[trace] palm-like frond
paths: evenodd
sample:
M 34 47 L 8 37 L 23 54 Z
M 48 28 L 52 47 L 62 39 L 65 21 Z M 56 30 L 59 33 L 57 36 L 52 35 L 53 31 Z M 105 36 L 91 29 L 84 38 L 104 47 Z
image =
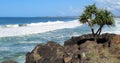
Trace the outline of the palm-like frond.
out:
M 108 25 L 109 26 L 114 25 L 114 20 L 111 12 L 110 12 L 106 10 L 102 10 L 104 9 L 100 10 L 96 13 L 95 23 L 101 26 L 102 25 Z
M 85 8 L 84 13 L 85 13 L 92 17 L 92 14 L 96 14 L 97 10 L 96 6 L 95 5 L 95 4 L 87 6 L 86 5 L 86 10 Z
M 95 5 L 95 4 L 87 6 L 86 7 L 83 13 L 79 18 L 79 21 L 84 24 L 85 23 L 88 21 L 89 18 L 91 21 L 91 24 L 94 25 L 94 23 L 92 21 L 95 21 L 92 19 L 92 15 L 95 14 L 96 14 L 97 10 L 96 6 Z
M 87 22 L 89 18 L 89 15 L 88 15 L 84 13 L 85 14 L 82 14 L 79 18 L 80 23 L 84 23 L 83 24 Z
M 104 10 L 104 13 L 106 17 L 106 25 L 114 25 L 115 24 L 114 19 L 111 12 L 110 12 L 106 10 Z

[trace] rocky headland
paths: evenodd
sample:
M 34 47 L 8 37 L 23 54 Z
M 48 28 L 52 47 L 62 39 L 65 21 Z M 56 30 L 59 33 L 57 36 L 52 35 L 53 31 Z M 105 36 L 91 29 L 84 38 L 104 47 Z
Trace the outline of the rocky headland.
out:
M 26 56 L 26 62 L 24 63 L 120 63 L 120 35 L 112 34 L 105 33 L 105 34 L 100 35 L 99 39 L 97 39 L 97 42 L 93 41 L 93 38 L 91 34 L 87 34 L 80 36 L 76 37 L 72 37 L 72 38 L 66 41 L 65 41 L 63 46 L 58 44 L 59 43 L 52 41 L 47 42 L 49 43 L 42 45 L 44 44 L 40 44 L 35 47 L 32 51 L 27 53 Z M 5 63 L 10 63 L 11 62 L 7 62 Z M 6 62 L 2 62 L 4 63 Z

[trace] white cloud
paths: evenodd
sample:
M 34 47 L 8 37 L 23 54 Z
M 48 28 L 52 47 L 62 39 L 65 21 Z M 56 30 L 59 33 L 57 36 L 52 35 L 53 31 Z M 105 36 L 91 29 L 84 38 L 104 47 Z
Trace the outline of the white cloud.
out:
M 110 12 L 111 10 L 113 14 L 117 16 L 120 16 L 120 12 L 119 14 L 120 10 L 120 0 L 95 0 L 98 6 L 102 8 L 107 8 Z
M 106 8 L 110 10 L 119 10 L 120 8 L 120 0 L 96 0 L 94 1 L 98 2 L 99 6 L 100 6 L 104 8 Z

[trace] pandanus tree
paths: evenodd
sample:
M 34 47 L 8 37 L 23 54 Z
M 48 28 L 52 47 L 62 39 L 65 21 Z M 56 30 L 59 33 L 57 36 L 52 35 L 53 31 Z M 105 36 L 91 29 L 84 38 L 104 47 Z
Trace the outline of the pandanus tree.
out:
M 114 25 L 114 20 L 111 12 L 110 12 L 105 9 L 106 10 L 102 9 L 98 9 L 95 5 L 95 4 L 87 6 L 86 5 L 85 9 L 80 17 L 79 16 L 79 21 L 84 24 L 87 23 L 89 24 L 87 25 L 89 25 L 92 32 L 92 34 L 95 40 L 97 40 L 97 38 L 101 33 L 103 26 L 106 25 L 110 26 Z M 94 29 L 94 26 L 97 25 L 99 26 L 96 32 Z

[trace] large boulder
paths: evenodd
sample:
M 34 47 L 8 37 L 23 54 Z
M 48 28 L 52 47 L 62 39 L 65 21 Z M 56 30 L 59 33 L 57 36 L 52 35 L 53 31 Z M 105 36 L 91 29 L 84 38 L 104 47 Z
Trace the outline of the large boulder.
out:
M 33 51 L 28 53 L 26 59 L 26 63 L 63 63 L 63 46 L 61 46 L 55 42 L 52 41 L 48 42 L 48 43 L 44 45 L 40 45 L 36 46 L 34 50 Z

